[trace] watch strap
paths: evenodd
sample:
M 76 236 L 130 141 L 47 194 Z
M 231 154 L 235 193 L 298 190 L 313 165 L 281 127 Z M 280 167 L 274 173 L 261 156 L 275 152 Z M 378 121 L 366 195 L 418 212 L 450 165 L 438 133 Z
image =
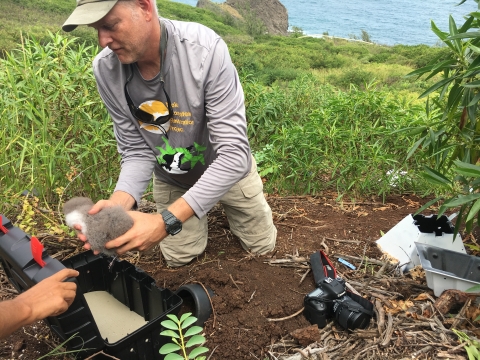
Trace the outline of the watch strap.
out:
M 166 232 L 171 235 L 175 235 L 179 233 L 182 229 L 182 222 L 177 218 L 171 212 L 167 210 L 163 210 L 161 213 L 163 219 L 165 224 Z

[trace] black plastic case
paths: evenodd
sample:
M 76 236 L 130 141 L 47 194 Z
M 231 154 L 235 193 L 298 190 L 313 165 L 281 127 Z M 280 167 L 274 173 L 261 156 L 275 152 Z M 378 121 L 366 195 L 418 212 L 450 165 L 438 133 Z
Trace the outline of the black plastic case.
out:
M 63 340 L 71 339 L 65 344 L 69 351 L 78 351 L 77 358 L 83 358 L 100 351 L 123 360 L 142 360 L 157 359 L 161 360 L 165 357 L 159 354 L 160 347 L 171 340 L 159 333 L 164 330 L 160 323 L 165 320 L 167 314 L 178 314 L 182 304 L 181 297 L 167 289 L 157 287 L 153 278 L 126 261 L 115 260 L 113 266 L 109 269 L 110 258 L 94 254 L 90 251 L 79 254 L 62 262 L 50 257 L 44 249 L 42 258 L 46 265 L 42 268 L 33 258 L 30 246 L 30 237 L 20 229 L 13 226 L 9 220 L 0 214 L 2 218 L 2 226 L 8 230 L 6 233 L 0 230 L 0 262 L 10 282 L 19 292 L 23 292 L 42 280 L 66 267 L 78 270 L 80 274 L 76 279 L 68 279 L 77 283 L 77 294 L 73 303 L 66 312 L 58 316 L 45 319 L 50 328 Z M 119 301 L 144 318 L 148 323 L 115 343 L 110 343 L 101 337 L 97 326 L 83 295 L 92 291 L 107 291 Z

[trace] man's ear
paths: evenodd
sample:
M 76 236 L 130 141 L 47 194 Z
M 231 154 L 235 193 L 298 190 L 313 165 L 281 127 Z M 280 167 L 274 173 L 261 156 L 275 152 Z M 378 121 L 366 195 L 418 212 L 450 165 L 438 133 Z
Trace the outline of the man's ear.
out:
M 152 5 L 150 0 L 136 0 L 139 6 L 144 13 L 146 17 L 146 20 L 149 21 L 154 17 L 156 18 L 157 16 L 158 15 L 154 14 L 154 8 Z

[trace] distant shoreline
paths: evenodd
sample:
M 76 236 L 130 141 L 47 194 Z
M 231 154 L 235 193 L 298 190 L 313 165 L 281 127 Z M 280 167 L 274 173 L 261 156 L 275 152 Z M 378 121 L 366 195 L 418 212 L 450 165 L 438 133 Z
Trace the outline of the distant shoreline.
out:
M 311 37 L 316 38 L 326 38 L 334 40 L 336 39 L 349 41 L 367 44 L 370 45 L 384 46 L 388 46 L 390 45 L 386 45 L 378 44 L 374 42 L 369 42 L 362 40 L 359 39 L 347 38 L 335 36 L 320 34 L 306 34 L 298 37 L 299 38 Z

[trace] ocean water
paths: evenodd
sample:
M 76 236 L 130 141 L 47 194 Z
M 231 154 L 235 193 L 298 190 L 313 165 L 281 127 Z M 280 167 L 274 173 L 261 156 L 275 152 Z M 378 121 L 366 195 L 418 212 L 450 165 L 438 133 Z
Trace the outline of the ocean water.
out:
M 431 30 L 432 19 L 441 30 L 448 31 L 450 14 L 455 20 L 459 28 L 464 21 L 463 17 L 477 10 L 477 4 L 472 0 L 467 0 L 463 5 L 456 6 L 461 0 L 346 0 L 342 1 L 322 0 L 280 0 L 286 8 L 289 16 L 289 27 L 295 26 L 301 28 L 306 35 L 320 35 L 328 31 L 328 35 L 348 38 L 354 35 L 360 38 L 362 30 L 366 31 L 373 42 L 386 45 L 393 45 L 398 44 L 413 45 L 420 44 L 435 45 L 439 39 Z M 196 6 L 197 0 L 174 0 L 181 3 Z M 221 3 L 225 1 L 214 0 L 214 2 Z

